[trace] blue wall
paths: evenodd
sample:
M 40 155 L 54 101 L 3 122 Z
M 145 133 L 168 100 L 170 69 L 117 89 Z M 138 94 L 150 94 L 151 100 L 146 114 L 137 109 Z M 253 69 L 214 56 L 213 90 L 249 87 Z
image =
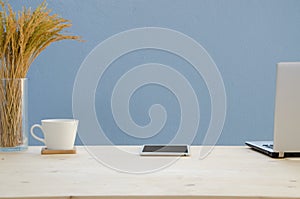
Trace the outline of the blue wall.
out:
M 217 65 L 224 81 L 227 97 L 227 116 L 223 131 L 218 143 L 229 145 L 241 145 L 246 140 L 272 139 L 274 103 L 276 63 L 280 61 L 299 61 L 300 55 L 300 0 L 193 0 L 189 1 L 177 0 L 83 0 L 48 0 L 48 7 L 65 18 L 70 19 L 74 25 L 69 31 L 82 36 L 87 41 L 83 43 L 71 41 L 64 41 L 53 44 L 42 53 L 32 65 L 28 74 L 29 82 L 29 125 L 37 123 L 43 118 L 66 117 L 72 117 L 72 91 L 77 71 L 84 59 L 95 46 L 107 38 L 122 31 L 134 28 L 151 26 L 169 28 L 179 31 L 193 38 L 205 48 Z M 200 128 L 193 144 L 201 144 L 208 125 L 210 114 L 209 95 L 201 77 L 195 74 L 189 64 L 172 54 L 153 50 L 144 50 L 122 57 L 113 63 L 105 78 L 99 83 L 96 95 L 96 105 L 98 118 L 109 138 L 116 144 L 140 144 L 146 141 L 133 138 L 123 133 L 115 124 L 111 116 L 111 112 L 105 103 L 116 78 L 123 72 L 139 64 L 151 62 L 163 63 L 173 67 L 186 76 L 195 90 L 200 102 L 201 112 Z M 158 137 L 151 138 L 150 142 L 167 142 L 178 127 L 180 119 L 180 111 L 177 101 L 172 94 L 162 87 L 155 85 L 149 85 L 140 89 L 132 98 L 131 113 L 136 122 L 142 125 L 148 123 L 147 110 L 152 103 L 162 103 L 168 112 L 168 119 L 162 134 Z M 42 1 L 30 0 L 10 0 L 14 9 L 20 9 L 23 5 L 34 7 Z M 30 138 L 30 145 L 40 144 Z

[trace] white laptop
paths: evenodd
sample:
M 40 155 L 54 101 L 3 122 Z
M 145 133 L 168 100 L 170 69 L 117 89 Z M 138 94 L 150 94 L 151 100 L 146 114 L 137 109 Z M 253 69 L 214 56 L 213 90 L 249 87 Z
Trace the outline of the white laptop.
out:
M 256 150 L 263 153 L 275 158 L 292 157 L 300 157 L 300 62 L 282 62 L 277 64 L 276 89 L 275 103 L 274 124 L 274 141 L 260 141 L 246 142 L 246 146 L 247 145 Z

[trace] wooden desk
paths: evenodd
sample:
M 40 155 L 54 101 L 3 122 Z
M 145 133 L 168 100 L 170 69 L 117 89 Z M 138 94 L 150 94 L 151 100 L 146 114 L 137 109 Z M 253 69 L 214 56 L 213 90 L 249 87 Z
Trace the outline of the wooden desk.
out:
M 300 158 L 273 159 L 244 147 L 227 147 L 219 146 L 214 148 L 211 154 L 203 160 L 199 160 L 198 153 L 201 147 L 192 147 L 190 157 L 182 158 L 168 168 L 149 174 L 128 174 L 115 171 L 104 166 L 92 158 L 84 147 L 77 147 L 79 153 L 75 155 L 54 155 L 40 156 L 41 147 L 30 147 L 28 151 L 19 153 L 0 153 L 0 198 L 8 198 L 13 197 L 30 198 L 34 197 L 43 198 L 53 197 L 58 198 L 107 198 L 111 199 L 120 198 L 177 198 L 248 198 L 300 198 Z M 136 146 L 123 146 L 127 150 L 135 152 L 140 148 Z M 107 150 L 107 146 L 102 148 Z

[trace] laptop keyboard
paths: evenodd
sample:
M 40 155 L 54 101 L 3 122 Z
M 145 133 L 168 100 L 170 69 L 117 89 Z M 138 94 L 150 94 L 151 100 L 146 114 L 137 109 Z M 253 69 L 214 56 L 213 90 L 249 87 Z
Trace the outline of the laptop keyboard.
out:
M 268 148 L 273 149 L 273 144 L 264 144 L 263 146 Z

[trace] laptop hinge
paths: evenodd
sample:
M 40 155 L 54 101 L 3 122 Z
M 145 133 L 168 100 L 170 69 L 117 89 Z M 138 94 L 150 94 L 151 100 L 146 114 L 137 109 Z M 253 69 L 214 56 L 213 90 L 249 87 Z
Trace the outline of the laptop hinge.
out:
M 279 152 L 278 158 L 279 156 L 279 158 L 283 158 L 284 156 L 284 152 Z

